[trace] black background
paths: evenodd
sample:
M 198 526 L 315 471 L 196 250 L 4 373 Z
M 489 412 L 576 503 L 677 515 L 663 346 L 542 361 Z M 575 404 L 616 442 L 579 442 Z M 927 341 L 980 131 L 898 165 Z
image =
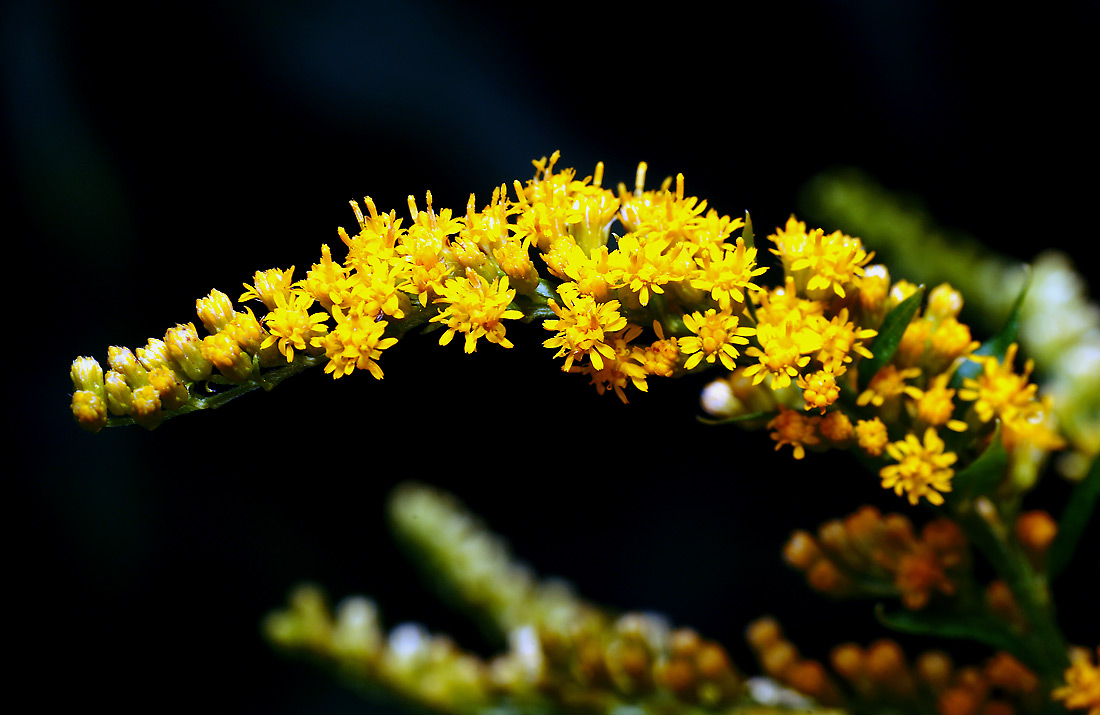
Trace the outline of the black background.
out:
M 458 493 L 542 573 L 568 577 L 585 596 L 614 608 L 656 610 L 728 645 L 742 668 L 754 670 L 740 634 L 751 618 L 775 612 L 810 656 L 823 657 L 831 643 L 876 638 L 868 603 L 831 605 L 812 594 L 778 557 L 785 535 L 870 502 L 895 511 L 907 508 L 842 455 L 774 456 L 767 434 L 702 428 L 695 421 L 700 380 L 660 382 L 626 406 L 557 368 L 537 326 L 508 328 L 514 351 L 486 344 L 472 357 L 428 338 L 406 340 L 385 354 L 383 382 L 359 373 L 336 383 L 316 370 L 215 412 L 172 421 L 150 434 L 136 428 L 85 435 L 68 417 L 68 365 L 77 354 L 105 359 L 110 343 L 135 347 L 179 321 L 194 320 L 193 301 L 215 287 L 235 295 L 256 268 L 297 265 L 301 274 L 353 219 L 346 201 L 370 194 L 381 209 L 404 209 L 408 193 L 461 211 L 471 190 L 486 201 L 494 185 L 531 176 L 530 160 L 557 150 L 583 176 L 603 159 L 609 184 L 632 181 L 637 161 L 649 162 L 651 184 L 682 170 L 689 192 L 732 216 L 751 210 L 760 235 L 787 219 L 802 184 L 818 170 L 841 164 L 859 165 L 893 188 L 922 195 L 936 218 L 1022 260 L 1055 245 L 1081 265 L 1095 240 L 1095 68 L 1096 4 L 1055 1 L 1022 12 L 962 10 L 956 2 L 737 3 L 716 12 L 698 5 L 405 3 L 398 9 L 351 2 L 151 3 L 140 9 L 77 3 L 14 3 L 3 9 L 6 162 L 15 184 L 5 216 L 10 284 L 7 351 L 9 459 L 8 617 L 16 627 L 17 682 L 33 686 L 43 706 L 105 705 L 117 712 L 158 712 L 183 706 L 216 712 L 345 713 L 372 709 L 323 675 L 272 654 L 259 637 L 259 621 L 301 579 L 320 581 L 337 598 L 360 591 L 377 596 L 387 626 L 413 618 L 483 651 L 478 635 L 427 594 L 384 530 L 383 502 L 392 485 L 412 477 Z M 1063 624 L 1077 642 L 1096 645 L 1096 530 L 1076 574 L 1059 584 Z M 1067 489 L 1052 476 L 1034 502 L 1058 507 Z

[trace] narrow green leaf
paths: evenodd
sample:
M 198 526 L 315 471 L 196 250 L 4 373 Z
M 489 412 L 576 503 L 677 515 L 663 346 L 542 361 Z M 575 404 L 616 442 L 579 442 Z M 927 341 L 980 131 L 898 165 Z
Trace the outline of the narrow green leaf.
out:
M 1018 637 L 1007 629 L 1004 624 L 989 617 L 978 615 L 956 615 L 919 611 L 899 610 L 887 614 L 884 604 L 880 603 L 875 606 L 875 617 L 883 626 L 899 632 L 943 638 L 969 640 L 986 644 L 997 650 L 1008 651 L 1025 663 L 1031 661 L 1032 657 L 1025 643 Z
M 879 369 L 888 363 L 898 348 L 906 328 L 918 311 L 924 296 L 925 289 L 923 285 L 911 295 L 896 306 L 885 316 L 876 336 L 868 346 L 873 356 L 862 361 L 859 368 L 859 391 L 863 392 Z
M 747 248 L 751 248 L 754 247 L 754 235 L 750 213 L 746 210 L 745 214 L 744 225 L 741 236 Z
M 1065 569 L 1071 560 L 1074 551 L 1094 512 L 1100 493 L 1100 458 L 1095 458 L 1086 476 L 1075 488 L 1059 522 L 1058 531 L 1047 557 L 1047 567 L 1048 577 L 1052 579 Z
M 952 479 L 952 491 L 949 496 L 954 500 L 966 499 L 991 492 L 1003 479 L 1008 462 L 1008 455 L 1001 438 L 1000 422 L 998 423 L 990 444 L 978 457 L 965 468 L 957 472 Z
M 1010 345 L 1016 340 L 1021 318 L 1021 311 L 1031 283 L 1032 275 L 1029 267 L 1025 265 L 1025 277 L 1024 282 L 1011 307 L 1008 315 L 999 330 L 974 351 L 974 355 L 997 357 L 998 361 L 1003 359 Z M 982 371 L 981 364 L 971 360 L 965 360 L 959 366 L 951 380 L 951 385 L 956 388 L 960 387 L 966 378 L 973 378 Z
M 777 414 L 775 410 L 769 410 L 722 418 L 714 419 L 697 416 L 697 420 L 703 424 L 712 425 L 718 425 L 732 423 L 747 422 L 751 421 L 769 419 Z

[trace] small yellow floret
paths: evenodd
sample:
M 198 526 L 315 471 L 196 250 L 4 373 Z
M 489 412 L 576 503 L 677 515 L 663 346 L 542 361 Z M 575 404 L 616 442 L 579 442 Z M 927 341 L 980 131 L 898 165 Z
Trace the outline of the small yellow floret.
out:
M 723 365 L 731 371 L 736 367 L 735 360 L 740 355 L 735 345 L 749 344 L 747 337 L 756 333 L 755 329 L 750 327 L 739 327 L 739 318 L 724 310 L 720 313 L 713 309 L 708 309 L 704 315 L 698 312 L 683 316 L 684 325 L 696 335 L 678 339 L 682 353 L 690 356 L 683 367 L 687 370 L 691 370 L 705 358 L 708 363 L 714 363 L 716 358 L 720 358 Z
M 820 443 L 816 427 L 821 418 L 814 416 L 807 416 L 797 411 L 780 407 L 779 414 L 768 423 L 767 427 L 772 430 L 771 436 L 777 443 L 775 449 L 779 450 L 783 445 L 792 445 L 794 458 L 800 460 L 805 456 L 805 445 L 815 445 Z
M 523 312 L 507 308 L 514 298 L 516 291 L 509 288 L 508 276 L 504 276 L 490 283 L 473 270 L 467 270 L 466 277 L 450 279 L 440 290 L 440 297 L 435 301 L 449 304 L 442 312 L 431 318 L 431 322 L 442 322 L 448 329 L 440 338 L 439 345 L 447 345 L 458 331 L 465 334 L 464 353 L 475 352 L 478 338 L 484 337 L 491 342 L 510 349 L 513 345 L 505 336 L 506 330 L 502 320 L 523 318 Z
M 365 312 L 358 306 L 354 306 L 346 313 L 338 306 L 334 306 L 332 314 L 336 324 L 332 331 L 322 337 L 311 338 L 311 345 L 316 348 L 323 348 L 329 361 L 324 370 L 337 379 L 358 369 L 366 369 L 377 379 L 383 379 L 383 371 L 377 363 L 382 351 L 396 344 L 398 340 L 394 337 L 382 338 L 388 323 Z
M 545 348 L 559 348 L 554 357 L 567 356 L 562 371 L 569 371 L 574 361 L 587 355 L 596 371 L 604 367 L 604 358 L 611 360 L 616 357 L 615 351 L 608 343 L 610 333 L 627 328 L 627 319 L 619 314 L 620 303 L 616 300 L 598 303 L 590 296 L 578 293 L 575 284 L 566 283 L 559 287 L 558 292 L 565 306 L 560 305 L 552 299 L 547 303 L 559 318 L 543 320 L 544 329 L 556 331 L 557 335 L 543 342 Z
M 1034 404 L 1037 390 L 1037 386 L 1028 382 L 1033 366 L 1033 361 L 1027 361 L 1023 374 L 1015 374 L 1013 366 L 1018 347 L 1014 342 L 1007 350 L 1002 361 L 990 356 L 982 356 L 970 358 L 982 365 L 984 371 L 976 378 L 966 378 L 958 394 L 961 400 L 974 401 L 974 410 L 983 422 L 989 422 L 995 415 L 1008 420 L 1020 411 L 1027 412 L 1030 405 Z
M 889 441 L 886 425 L 876 416 L 870 420 L 858 420 L 855 430 L 859 446 L 868 454 L 872 456 L 879 456 L 884 452 Z
M 275 344 L 289 363 L 293 361 L 294 350 L 306 351 L 310 346 L 310 341 L 314 338 L 324 335 L 328 329 L 323 323 L 329 319 L 329 314 L 323 311 L 312 313 L 307 312 L 315 301 L 312 295 L 303 292 L 291 294 L 289 301 L 284 293 L 275 293 L 275 308 L 263 319 L 270 333 L 261 345 L 261 350 Z
M 938 436 L 934 428 L 928 427 L 925 432 L 923 442 L 914 434 L 908 434 L 904 440 L 888 444 L 885 451 L 899 464 L 884 466 L 880 472 L 883 488 L 892 489 L 899 495 L 906 494 L 910 503 L 915 506 L 922 496 L 933 504 L 939 505 L 945 503 L 941 492 L 951 492 L 951 480 L 955 472 L 951 467 L 958 458 L 953 452 L 944 452 L 944 443 Z
M 1063 701 L 1066 709 L 1088 709 L 1088 715 L 1100 715 L 1100 647 L 1097 647 L 1098 664 L 1091 663 L 1091 658 L 1083 649 L 1075 652 L 1071 658 L 1072 664 L 1064 673 L 1065 685 L 1054 690 L 1051 694 L 1053 699 Z
M 238 300 L 242 302 L 251 299 L 260 299 L 269 311 L 276 308 L 276 296 L 280 295 L 284 297 L 290 292 L 293 282 L 293 273 L 296 267 L 292 266 L 286 270 L 274 268 L 263 271 L 256 271 L 254 275 L 255 285 L 243 284 L 245 291 Z

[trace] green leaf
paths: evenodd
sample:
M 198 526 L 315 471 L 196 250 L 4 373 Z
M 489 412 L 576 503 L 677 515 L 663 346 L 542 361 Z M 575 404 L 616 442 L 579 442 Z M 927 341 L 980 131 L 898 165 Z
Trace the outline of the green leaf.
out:
M 876 336 L 868 347 L 873 356 L 862 361 L 859 370 L 859 392 L 863 392 L 879 369 L 888 363 L 898 348 L 906 328 L 918 311 L 924 296 L 925 289 L 923 285 L 911 295 L 896 306 L 885 316 Z
M 1029 267 L 1025 265 L 1025 279 L 1020 291 L 1014 300 L 1008 315 L 999 330 L 974 351 L 973 355 L 996 357 L 999 361 L 1003 359 L 1010 345 L 1016 341 L 1021 319 L 1021 311 L 1032 280 L 1032 273 Z M 972 360 L 965 360 L 959 366 L 951 380 L 951 386 L 957 388 L 961 386 L 964 379 L 976 377 L 982 370 L 981 364 Z
M 723 424 L 745 422 L 768 419 L 775 416 L 777 412 L 773 410 L 768 410 L 729 417 L 713 419 L 697 416 L 697 420 L 703 424 L 712 425 L 719 425 Z
M 997 650 L 1008 651 L 1027 664 L 1033 659 L 1026 644 L 1002 623 L 987 616 L 971 614 L 961 615 L 903 610 L 887 613 L 884 605 L 880 603 L 875 606 L 875 617 L 882 625 L 893 630 L 905 633 L 951 639 L 959 639 L 975 641 L 988 645 Z
M 978 457 L 965 468 L 957 472 L 952 479 L 952 491 L 948 496 L 953 500 L 966 499 L 991 492 L 1003 479 L 1008 462 L 1008 455 L 1003 445 L 1000 426 L 998 422 L 990 444 Z
M 1066 568 L 1071 560 L 1074 550 L 1089 522 L 1095 509 L 1100 493 L 1100 458 L 1094 459 L 1087 475 L 1075 488 L 1059 522 L 1058 531 L 1047 557 L 1047 567 L 1048 577 L 1052 579 Z
M 751 248 L 754 247 L 754 234 L 750 215 L 748 211 L 745 212 L 744 226 L 742 230 L 742 238 L 747 248 Z

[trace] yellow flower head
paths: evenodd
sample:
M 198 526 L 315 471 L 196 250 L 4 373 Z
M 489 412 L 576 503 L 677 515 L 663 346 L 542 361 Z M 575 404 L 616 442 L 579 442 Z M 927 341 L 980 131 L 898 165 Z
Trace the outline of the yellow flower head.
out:
M 855 430 L 859 446 L 868 454 L 872 456 L 879 456 L 884 452 L 889 441 L 887 429 L 885 425 L 877 416 L 869 420 L 858 420 Z
M 1027 412 L 1029 407 L 1035 400 L 1037 386 L 1028 382 L 1034 363 L 1029 359 L 1022 374 L 1015 374 L 1013 364 L 1017 353 L 1018 345 L 1014 343 L 1008 348 L 1002 362 L 991 356 L 983 356 L 971 358 L 982 365 L 984 371 L 976 378 L 965 378 L 959 394 L 960 399 L 975 402 L 974 407 L 975 411 L 983 422 L 987 422 L 996 415 L 1004 419 L 1010 418 L 1020 411 Z
M 276 306 L 276 296 L 281 295 L 285 298 L 290 293 L 293 282 L 293 274 L 295 267 L 291 266 L 286 271 L 274 268 L 263 271 L 256 271 L 254 277 L 255 285 L 243 284 L 246 291 L 239 297 L 239 303 L 251 299 L 260 299 L 268 310 L 273 310 Z
M 967 428 L 967 423 L 952 418 L 955 408 L 953 399 L 956 390 L 946 387 L 952 373 L 941 373 L 934 378 L 929 386 L 924 390 L 911 386 L 904 389 L 905 394 L 912 398 L 911 411 L 918 420 L 928 426 L 937 427 L 945 425 L 950 429 L 957 432 L 964 432 Z
M 849 320 L 848 308 L 844 307 L 821 330 L 822 347 L 815 356 L 822 365 L 832 368 L 838 375 L 843 371 L 842 367 L 853 360 L 852 353 L 871 359 L 872 353 L 862 343 L 877 335 L 877 331 L 870 329 L 861 329 Z
M 397 337 L 382 338 L 388 323 L 365 311 L 362 303 L 345 312 L 338 306 L 333 307 L 333 315 L 336 325 L 332 331 L 322 337 L 318 336 L 311 339 L 311 346 L 323 349 L 330 362 L 325 366 L 325 373 L 332 373 L 334 380 L 351 373 L 355 369 L 366 369 L 377 379 L 382 379 L 383 371 L 376 362 L 381 356 L 381 352 L 397 343 Z
M 802 319 L 797 310 L 792 312 L 779 324 L 761 322 L 757 328 L 757 338 L 761 347 L 750 346 L 744 354 L 758 359 L 758 363 L 747 367 L 745 374 L 753 377 L 754 385 L 762 382 L 766 377 L 771 376 L 773 389 L 781 389 L 790 385 L 793 378 L 799 376 L 799 370 L 807 365 L 811 359 L 809 354 L 820 350 L 822 346 L 822 339 L 820 334 L 810 328 L 795 326 Z
M 608 336 L 608 342 L 614 352 L 614 357 L 604 361 L 602 368 L 598 369 L 591 364 L 572 370 L 588 373 L 599 395 L 610 389 L 613 390 L 624 404 L 629 403 L 624 390 L 628 382 L 641 391 L 649 391 L 646 379 L 649 373 L 642 364 L 642 351 L 630 343 L 643 331 L 639 326 L 630 325 L 625 329 L 614 333 Z
M 778 247 L 770 250 L 782 259 L 785 270 L 790 275 L 794 275 L 798 284 L 812 298 L 823 299 L 833 296 L 846 297 L 846 287 L 859 287 L 864 271 L 864 267 L 873 256 L 864 250 L 860 240 L 837 231 L 826 236 L 820 228 L 806 232 L 806 225 L 792 217 L 787 222 L 785 229 L 776 229 L 776 234 L 770 237 Z
M 880 408 L 886 401 L 905 393 L 906 386 L 905 381 L 919 376 L 921 372 L 920 368 L 907 368 L 899 370 L 896 366 L 889 364 L 879 369 L 872 379 L 867 389 L 858 396 L 856 404 L 863 406 L 870 404 Z
M 431 318 L 431 322 L 442 322 L 448 329 L 440 338 L 440 345 L 447 345 L 458 331 L 465 334 L 464 352 L 469 353 L 476 351 L 476 342 L 481 337 L 507 348 L 512 348 L 512 344 L 505 336 L 506 329 L 502 321 L 506 319 L 517 319 L 524 316 L 520 310 L 509 310 L 508 306 L 515 297 L 515 289 L 509 289 L 508 277 L 504 276 L 490 283 L 472 270 L 467 270 L 465 277 L 449 279 L 442 288 L 436 301 L 450 304 L 437 315 Z
M 835 444 L 843 445 L 848 443 L 855 435 L 855 430 L 849 417 L 841 410 L 833 410 L 824 415 L 819 424 L 819 430 L 824 437 Z
M 671 377 L 675 371 L 680 353 L 679 341 L 674 335 L 666 339 L 660 321 L 654 320 L 653 325 L 654 330 L 658 337 L 649 347 L 642 351 L 641 361 L 648 374 L 664 377 Z
M 1100 715 L 1100 667 L 1092 662 L 1087 652 L 1081 649 L 1071 655 L 1072 664 L 1064 673 L 1065 685 L 1052 691 L 1052 698 L 1063 701 L 1066 709 L 1088 709 L 1088 715 Z M 1100 647 L 1097 648 L 1098 663 L 1100 663 Z
M 613 359 L 616 355 L 614 350 L 607 342 L 609 334 L 627 327 L 627 319 L 619 314 L 620 303 L 616 300 L 598 303 L 590 296 L 578 293 L 575 284 L 567 283 L 559 287 L 558 292 L 565 306 L 560 305 L 552 299 L 548 304 L 559 318 L 545 320 L 542 325 L 548 330 L 558 331 L 556 335 L 543 343 L 544 347 L 559 349 L 554 357 L 567 356 L 562 371 L 569 371 L 574 361 L 587 355 L 596 371 L 602 369 L 604 358 Z
M 802 390 L 806 410 L 818 409 L 823 415 L 827 407 L 835 402 L 839 398 L 840 389 L 836 381 L 837 374 L 831 367 L 814 372 L 807 376 L 799 376 L 797 383 Z
M 695 257 L 699 270 L 698 276 L 689 282 L 693 287 L 709 292 L 722 310 L 729 310 L 732 302 L 742 303 L 746 300 L 745 292 L 751 289 L 763 293 L 763 289 L 752 282 L 755 277 L 767 271 L 766 267 L 756 268 L 756 247 L 747 248 L 743 239 L 739 237 L 733 250 L 723 250 L 729 248 L 728 244 L 708 244 L 707 248 L 698 252 Z
M 346 281 L 348 274 L 348 268 L 333 260 L 328 244 L 322 244 L 322 251 L 320 263 L 313 264 L 305 279 L 298 284 L 312 295 L 325 310 L 330 310 L 334 304 L 343 305 L 348 298 L 347 294 L 348 288 Z
M 783 445 L 791 445 L 793 449 L 793 455 L 795 459 L 802 459 L 805 455 L 804 445 L 815 445 L 820 443 L 820 439 L 817 435 L 817 427 L 820 417 L 807 415 L 781 406 L 779 410 L 779 414 L 768 423 L 767 427 L 772 430 L 771 436 L 777 443 L 775 449 L 779 450 Z
M 923 443 L 915 434 L 909 433 L 904 440 L 888 444 L 885 451 L 899 464 L 884 466 L 880 472 L 883 488 L 892 489 L 899 495 L 906 494 L 910 503 L 915 506 L 922 496 L 933 504 L 939 505 L 945 503 L 941 492 L 951 492 L 951 480 L 955 471 L 950 467 L 957 461 L 957 455 L 952 452 L 944 452 L 944 443 L 938 436 L 934 428 L 928 427 L 925 432 Z
M 755 328 L 738 326 L 739 318 L 724 310 L 720 314 L 714 309 L 709 309 L 704 316 L 698 312 L 683 316 L 684 325 L 696 335 L 678 339 L 682 353 L 690 356 L 683 367 L 689 371 L 699 364 L 705 357 L 708 363 L 713 363 L 716 358 L 720 358 L 724 366 L 731 371 L 736 367 L 735 361 L 739 354 L 735 345 L 743 345 L 749 342 L 746 336 L 750 336 L 756 333 Z
M 303 351 L 309 349 L 311 340 L 326 333 L 328 328 L 322 323 L 328 320 L 329 314 L 323 311 L 312 313 L 307 312 L 315 301 L 311 295 L 303 292 L 290 294 L 289 301 L 285 293 L 275 293 L 275 308 L 263 318 L 271 334 L 261 343 L 261 350 L 274 344 L 285 357 L 288 363 L 293 361 L 293 354 L 295 349 Z
M 678 270 L 677 264 L 683 246 L 672 247 L 668 239 L 651 236 L 641 241 L 636 234 L 626 234 L 620 238 L 618 248 L 608 256 L 615 276 L 631 291 L 637 294 L 641 306 L 649 305 L 650 293 L 664 293 L 663 285 L 677 278 Z

